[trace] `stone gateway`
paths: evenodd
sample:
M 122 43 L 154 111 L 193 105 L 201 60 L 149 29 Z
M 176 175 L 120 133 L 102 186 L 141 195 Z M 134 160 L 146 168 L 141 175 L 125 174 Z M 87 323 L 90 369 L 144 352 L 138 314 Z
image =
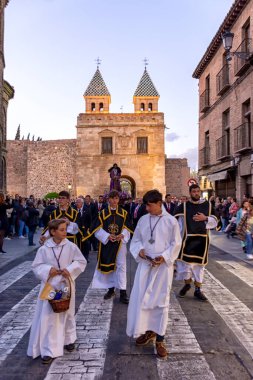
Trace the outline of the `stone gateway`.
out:
M 110 184 L 108 170 L 115 162 L 121 168 L 121 174 L 120 181 L 122 189 L 131 193 L 133 197 L 142 197 L 145 192 L 154 188 L 158 189 L 164 194 L 170 190 L 170 183 L 173 184 L 173 173 L 168 169 L 176 165 L 169 165 L 165 155 L 164 136 L 165 131 L 164 114 L 158 111 L 159 94 L 154 85 L 146 68 L 137 87 L 133 97 L 134 113 L 110 113 L 111 96 L 98 67 L 84 94 L 86 109 L 85 113 L 78 114 L 77 123 L 77 140 L 28 141 L 24 140 L 7 141 L 8 158 L 7 163 L 7 190 L 10 194 L 19 193 L 24 196 L 32 194 L 36 197 L 42 197 L 52 191 L 58 191 L 64 188 L 71 188 L 71 195 L 90 194 L 95 197 L 109 190 Z M 181 183 L 186 182 L 185 176 L 189 178 L 189 169 L 185 163 L 178 167 Z M 52 175 L 56 162 L 62 162 L 61 173 L 57 178 Z M 175 193 L 180 196 L 187 192 L 187 187 L 179 186 Z

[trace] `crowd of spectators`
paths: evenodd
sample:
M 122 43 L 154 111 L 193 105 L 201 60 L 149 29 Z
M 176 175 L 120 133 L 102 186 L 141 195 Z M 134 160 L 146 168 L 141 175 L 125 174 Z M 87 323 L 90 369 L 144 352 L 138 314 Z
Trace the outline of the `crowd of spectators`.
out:
M 9 195 L 5 199 L 0 197 L 0 252 L 3 252 L 3 239 L 28 239 L 28 245 L 35 245 L 33 239 L 36 229 L 45 227 L 48 223 L 50 215 L 58 204 L 57 199 L 36 199 L 32 194 L 28 199 L 17 194 L 12 199 Z M 212 204 L 215 214 L 220 221 L 220 232 L 226 234 L 227 238 L 234 237 L 237 233 L 237 228 L 240 222 L 245 215 L 249 216 L 250 211 L 253 206 L 253 197 L 244 197 L 240 207 L 234 197 L 223 198 L 211 196 L 209 200 Z M 101 195 L 97 198 L 93 198 L 89 195 L 83 196 L 81 195 L 71 199 L 71 207 L 82 213 L 85 212 L 88 216 L 88 224 L 90 224 L 102 209 L 107 207 L 107 196 Z M 121 199 L 120 205 L 129 213 L 134 229 L 139 219 L 147 212 L 144 204 L 142 198 L 133 199 L 129 197 L 126 199 Z M 188 200 L 187 196 L 183 196 L 179 198 L 166 193 L 163 204 L 167 212 L 174 216 L 177 206 Z M 242 249 L 247 254 L 247 258 L 253 259 L 253 255 L 247 248 L 246 236 L 244 241 L 242 241 Z M 92 238 L 90 244 L 94 250 L 97 250 L 97 243 L 96 239 Z M 248 230 L 253 236 L 253 224 L 252 226 L 252 232 L 249 226 Z M 247 218 L 249 224 L 251 218 Z

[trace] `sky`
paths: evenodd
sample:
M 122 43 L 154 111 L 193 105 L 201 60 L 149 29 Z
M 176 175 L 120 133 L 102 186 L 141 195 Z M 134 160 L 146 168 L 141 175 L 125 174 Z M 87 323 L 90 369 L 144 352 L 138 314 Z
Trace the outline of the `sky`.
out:
M 76 120 L 79 113 L 86 112 L 83 94 L 96 70 L 96 57 L 100 58 L 102 62 L 100 68 L 102 75 L 111 94 L 110 112 L 124 112 L 133 112 L 133 95 L 144 70 L 144 58 L 148 59 L 149 63 L 147 69 L 160 95 L 159 111 L 164 112 L 166 125 L 165 144 L 167 157 L 187 157 L 190 168 L 197 169 L 198 123 L 198 81 L 192 78 L 192 74 L 202 57 L 206 49 L 232 5 L 232 0 L 90 0 L 10 0 L 5 12 L 5 67 L 4 77 L 15 89 L 15 98 L 9 101 L 7 139 L 14 139 L 19 123 L 21 127 L 21 136 L 34 135 L 45 140 L 76 138 Z

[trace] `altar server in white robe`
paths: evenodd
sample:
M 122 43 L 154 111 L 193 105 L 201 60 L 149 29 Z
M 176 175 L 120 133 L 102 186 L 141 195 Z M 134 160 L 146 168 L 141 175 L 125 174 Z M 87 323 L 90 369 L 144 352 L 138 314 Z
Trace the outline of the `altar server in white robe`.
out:
M 145 194 L 143 200 L 149 213 L 140 218 L 134 233 L 130 248 L 131 253 L 138 264 L 129 303 L 127 319 L 127 335 L 136 338 L 136 346 L 142 346 L 154 341 L 158 357 L 162 358 L 166 358 L 168 353 L 164 343 L 164 337 L 168 321 L 170 293 L 173 276 L 173 263 L 177 259 L 181 244 L 181 239 L 179 226 L 177 221 L 174 217 L 167 213 L 162 204 L 162 194 L 156 190 L 151 190 Z
M 42 364 L 48 364 L 56 357 L 62 356 L 64 352 L 64 348 L 72 352 L 75 348 L 74 342 L 76 341 L 75 306 L 75 280 L 85 268 L 87 263 L 77 245 L 66 239 L 67 233 L 66 219 L 56 219 L 49 222 L 49 231 L 51 236 L 38 251 L 32 265 L 33 272 L 37 278 L 41 280 L 41 285 L 31 329 L 27 355 L 34 358 L 41 356 Z M 41 294 L 50 276 L 49 282 L 55 290 L 65 286 L 66 277 L 69 277 L 71 285 L 71 296 L 69 309 L 65 312 L 55 313 L 47 299 L 40 299 Z

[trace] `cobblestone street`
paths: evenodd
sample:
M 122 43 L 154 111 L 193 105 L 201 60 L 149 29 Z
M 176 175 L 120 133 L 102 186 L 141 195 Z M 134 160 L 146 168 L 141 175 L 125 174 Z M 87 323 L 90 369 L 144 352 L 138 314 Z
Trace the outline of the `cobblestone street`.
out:
M 0 275 L 0 348 L 1 380 L 43 380 L 55 380 L 130 379 L 215 380 L 249 380 L 253 378 L 253 303 L 252 299 L 253 275 L 253 263 L 246 260 L 241 250 L 240 243 L 237 239 L 228 239 L 222 234 L 213 232 L 209 263 L 205 276 L 204 291 L 209 299 L 209 303 L 202 303 L 194 299 L 192 289 L 183 300 L 176 296 L 182 284 L 174 281 L 171 297 L 171 304 L 166 339 L 170 354 L 168 360 L 157 360 L 152 346 L 137 348 L 132 340 L 125 335 L 127 306 L 119 303 L 118 295 L 112 300 L 104 301 L 103 297 L 104 291 L 92 289 L 90 285 L 96 263 L 96 253 L 91 252 L 90 261 L 85 272 L 78 279 L 76 285 L 76 315 L 78 340 L 75 351 L 56 359 L 49 366 L 41 364 L 40 358 L 33 360 L 26 356 L 29 333 L 39 288 L 38 283 L 30 269 L 36 250 L 28 250 L 27 241 L 14 240 L 4 242 L 8 254 L 1 254 Z M 134 279 L 135 263 L 128 255 L 128 281 L 129 291 Z

